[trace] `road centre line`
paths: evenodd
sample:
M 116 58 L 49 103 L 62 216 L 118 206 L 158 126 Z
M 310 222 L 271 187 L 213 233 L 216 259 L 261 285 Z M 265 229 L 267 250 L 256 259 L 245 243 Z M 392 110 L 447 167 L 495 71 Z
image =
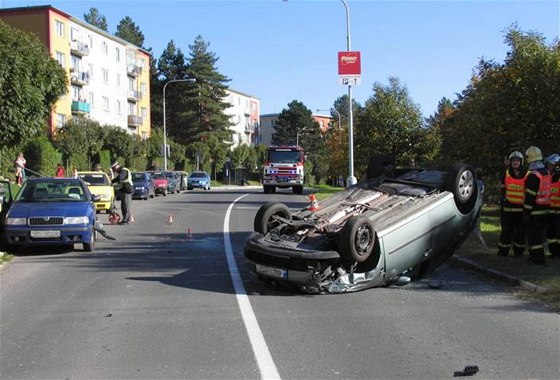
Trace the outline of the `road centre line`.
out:
M 245 325 L 259 369 L 262 379 L 280 379 L 280 377 L 269 350 L 249 300 L 241 279 L 234 257 L 230 236 L 229 222 L 232 210 L 236 202 L 250 194 L 244 194 L 233 201 L 229 206 L 225 215 L 223 228 L 225 252 L 229 270 L 236 296 Z

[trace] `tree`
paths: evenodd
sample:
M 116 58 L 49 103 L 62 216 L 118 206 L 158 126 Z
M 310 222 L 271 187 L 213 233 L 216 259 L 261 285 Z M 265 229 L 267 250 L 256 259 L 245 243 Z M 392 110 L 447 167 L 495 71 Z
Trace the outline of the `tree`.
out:
M 144 36 L 140 29 L 129 16 L 125 16 L 119 23 L 116 31 L 115 36 L 119 37 L 139 47 L 143 47 L 145 37 Z
M 90 24 L 95 26 L 105 31 L 108 31 L 108 28 L 106 19 L 104 15 L 100 14 L 97 8 L 90 8 L 89 12 L 84 14 L 83 16 L 85 21 Z
M 442 156 L 447 161 L 463 160 L 481 168 L 487 175 L 499 176 L 503 170 L 503 157 L 515 150 L 523 150 L 531 145 L 539 146 L 545 155 L 557 152 L 560 132 L 560 97 L 560 44 L 558 40 L 547 46 L 542 35 L 535 32 L 523 32 L 514 24 L 506 33 L 505 42 L 510 48 L 503 63 L 481 59 L 473 74 L 470 84 L 460 95 L 454 105 L 456 109 L 450 118 L 446 119 L 441 129 L 442 135 Z
M 43 45 L 35 35 L 12 28 L 0 20 L 0 147 L 8 147 L 20 144 L 27 141 L 37 135 L 46 132 L 46 121 L 49 117 L 53 106 L 59 98 L 66 92 L 67 80 L 66 73 L 57 61 L 51 58 Z
M 364 174 L 370 158 L 373 153 L 379 153 L 391 156 L 398 165 L 413 166 L 421 157 L 422 153 L 427 149 L 426 131 L 423 127 L 422 115 L 418 105 L 411 100 L 406 87 L 401 84 L 397 77 L 389 77 L 389 85 L 385 86 L 377 82 L 373 84 L 373 94 L 366 102 L 362 111 L 356 119 L 355 139 L 356 151 L 356 173 Z
M 58 132 L 54 138 L 55 144 L 58 149 L 63 155 L 63 159 L 71 161 L 71 166 L 75 167 L 80 170 L 90 169 L 91 165 L 91 159 L 95 156 L 97 156 L 104 145 L 105 137 L 107 132 L 97 121 L 82 117 L 74 117 L 67 122 Z

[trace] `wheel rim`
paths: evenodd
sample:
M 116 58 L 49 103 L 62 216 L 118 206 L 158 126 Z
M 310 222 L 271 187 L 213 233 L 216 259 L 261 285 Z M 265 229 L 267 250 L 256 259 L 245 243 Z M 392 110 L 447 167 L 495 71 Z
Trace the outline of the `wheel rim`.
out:
M 468 170 L 462 173 L 459 179 L 459 183 L 458 184 L 460 197 L 463 199 L 466 199 L 470 197 L 473 192 L 474 182 L 474 177 L 472 172 Z
M 356 231 L 355 240 L 355 248 L 356 252 L 359 256 L 363 256 L 368 253 L 368 249 L 372 243 L 373 234 L 371 230 L 368 226 L 362 226 Z

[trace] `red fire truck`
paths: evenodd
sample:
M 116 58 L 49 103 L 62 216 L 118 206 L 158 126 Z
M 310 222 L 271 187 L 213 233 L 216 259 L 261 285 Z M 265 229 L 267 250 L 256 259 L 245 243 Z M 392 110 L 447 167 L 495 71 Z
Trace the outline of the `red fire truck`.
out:
M 291 187 L 294 193 L 299 194 L 303 194 L 304 174 L 304 164 L 305 158 L 303 149 L 299 146 L 268 146 L 267 149 L 263 172 L 263 185 L 264 193 L 274 193 L 277 188 L 287 188 Z

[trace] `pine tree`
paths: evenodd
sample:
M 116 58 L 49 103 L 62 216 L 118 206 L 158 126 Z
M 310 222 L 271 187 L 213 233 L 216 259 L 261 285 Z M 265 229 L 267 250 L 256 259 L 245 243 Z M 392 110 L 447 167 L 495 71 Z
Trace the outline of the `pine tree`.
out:
M 90 8 L 89 13 L 85 13 L 83 17 L 86 22 L 101 29 L 108 32 L 108 28 L 107 21 L 104 15 L 100 14 L 97 8 Z

